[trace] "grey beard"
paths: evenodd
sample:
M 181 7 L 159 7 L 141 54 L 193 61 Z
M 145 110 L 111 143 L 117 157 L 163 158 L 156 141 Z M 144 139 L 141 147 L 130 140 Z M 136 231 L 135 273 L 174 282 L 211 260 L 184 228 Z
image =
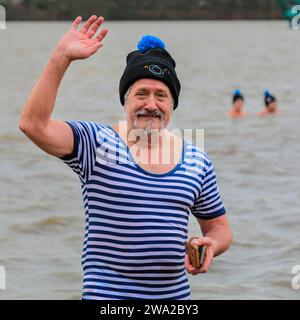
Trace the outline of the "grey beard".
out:
M 143 110 L 138 110 L 135 115 L 136 117 L 135 121 L 134 122 L 134 128 L 140 130 L 142 130 L 144 135 L 150 137 L 153 132 L 154 134 L 153 130 L 157 132 L 157 131 L 161 131 L 164 127 L 164 122 L 163 113 L 159 110 L 155 110 L 154 112 L 150 112 L 146 109 L 141 109 Z M 148 116 L 154 116 L 158 117 L 160 121 L 159 128 L 158 130 L 152 128 L 153 122 L 152 124 L 153 120 L 152 119 L 148 119 L 146 124 L 146 128 L 143 128 L 145 129 L 139 127 L 139 116 Z
M 153 134 L 156 133 L 164 129 L 164 121 L 163 117 L 160 118 L 159 129 L 153 129 L 153 121 L 152 119 L 148 119 L 145 128 L 140 128 L 139 123 L 138 117 L 137 117 L 134 122 L 133 127 L 134 125 L 134 129 L 138 129 L 138 130 L 143 132 L 144 135 L 150 137 L 152 133 Z

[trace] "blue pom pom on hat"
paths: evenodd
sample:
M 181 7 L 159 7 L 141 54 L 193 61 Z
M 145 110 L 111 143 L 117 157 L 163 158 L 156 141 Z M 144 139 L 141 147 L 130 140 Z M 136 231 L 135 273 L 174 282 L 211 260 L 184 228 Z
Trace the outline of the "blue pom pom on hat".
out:
M 139 51 L 144 52 L 145 52 L 150 49 L 156 48 L 160 48 L 165 49 L 165 45 L 163 41 L 159 38 L 152 35 L 144 35 L 140 40 L 138 43 L 137 48 Z

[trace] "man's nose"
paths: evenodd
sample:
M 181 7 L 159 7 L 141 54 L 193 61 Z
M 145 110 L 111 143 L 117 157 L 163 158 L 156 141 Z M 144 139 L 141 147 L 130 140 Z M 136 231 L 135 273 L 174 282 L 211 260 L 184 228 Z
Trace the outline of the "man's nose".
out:
M 146 103 L 145 109 L 148 109 L 149 111 L 153 111 L 157 109 L 155 96 L 153 95 L 149 95 Z

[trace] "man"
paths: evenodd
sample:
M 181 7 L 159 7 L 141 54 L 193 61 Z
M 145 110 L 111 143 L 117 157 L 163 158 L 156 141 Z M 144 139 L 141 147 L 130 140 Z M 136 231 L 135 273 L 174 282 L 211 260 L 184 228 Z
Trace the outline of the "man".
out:
M 271 95 L 269 91 L 267 89 L 264 93 L 264 97 L 265 109 L 259 112 L 258 115 L 262 116 L 269 115 L 274 115 L 279 113 L 278 107 L 277 106 L 277 102 L 275 96 Z
M 190 299 L 190 291 L 186 270 L 193 275 L 207 271 L 214 257 L 226 250 L 232 241 L 232 236 L 217 186 L 213 166 L 206 154 L 191 144 L 170 134 L 166 128 L 173 111 L 177 107 L 180 88 L 180 84 L 175 71 L 175 62 L 157 38 L 147 37 L 139 43 L 139 49 L 128 55 L 126 68 L 120 81 L 120 99 L 126 112 L 126 122 L 112 127 L 94 122 L 76 121 L 65 122 L 51 118 L 59 85 L 67 68 L 73 60 L 87 58 L 99 49 L 107 32 L 106 28 L 95 35 L 103 21 L 102 17 L 91 16 L 79 31 L 80 17 L 75 19 L 71 28 L 62 38 L 54 50 L 46 67 L 26 103 L 20 119 L 20 129 L 38 146 L 47 153 L 60 158 L 78 174 L 81 183 L 86 219 L 86 231 L 82 259 L 84 274 L 83 299 Z M 207 246 L 205 259 L 201 268 L 194 269 L 185 254 L 184 243 L 187 238 L 188 217 L 191 211 L 198 219 L 203 235 L 195 240 L 194 244 Z
M 232 108 L 229 110 L 228 115 L 229 117 L 234 118 L 242 118 L 246 116 L 247 115 L 246 112 L 243 111 L 244 105 L 244 98 L 240 90 L 236 90 L 233 95 L 232 102 L 233 103 Z

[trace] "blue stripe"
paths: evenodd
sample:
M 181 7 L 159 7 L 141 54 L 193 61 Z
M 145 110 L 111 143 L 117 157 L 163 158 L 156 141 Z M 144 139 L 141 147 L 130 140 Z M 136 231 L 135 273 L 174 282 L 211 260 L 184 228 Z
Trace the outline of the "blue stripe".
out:
M 136 200 L 140 200 L 151 201 L 156 202 L 154 201 L 165 202 L 170 202 L 179 204 L 183 206 L 188 206 L 189 202 L 172 198 L 168 199 L 151 197 L 147 197 L 138 195 L 135 195 L 134 198 Z M 113 194 L 110 192 L 94 188 L 90 188 L 89 191 L 91 193 L 98 193 L 96 194 L 106 195 L 111 197 L 114 196 L 118 198 L 127 199 L 132 199 L 133 197 L 132 195 L 119 193 L 117 194 Z M 183 195 L 179 195 L 182 197 L 187 198 L 191 201 L 193 201 L 194 200 L 190 197 Z M 161 195 L 163 193 L 156 192 L 157 195 Z M 150 193 L 149 191 L 149 194 L 154 195 Z M 170 196 L 170 194 L 167 195 Z M 90 199 L 92 198 L 91 196 Z
M 173 293 L 178 293 L 181 289 L 182 291 L 190 288 L 188 287 L 190 286 L 183 286 L 182 288 L 170 290 L 160 290 L 156 292 L 150 292 L 146 290 L 145 291 L 141 290 L 136 290 L 125 288 L 127 289 L 123 289 L 119 287 L 118 288 L 112 287 L 114 288 L 107 287 L 103 287 L 100 285 L 84 285 L 84 289 L 91 289 L 89 288 L 96 289 L 101 289 L 106 288 L 104 289 L 114 291 L 121 293 L 138 294 L 149 295 L 154 297 L 158 295 L 165 295 Z
M 117 276 L 123 276 L 121 275 L 125 273 L 128 274 L 138 274 L 136 273 L 145 274 L 151 274 L 160 275 L 162 280 L 169 279 L 169 276 L 172 276 L 173 273 L 180 274 L 186 269 L 159 270 L 151 269 L 134 270 L 126 269 L 118 269 L 112 262 L 112 265 L 108 266 L 107 265 L 103 265 L 100 267 L 96 265 L 90 265 L 92 266 L 84 265 L 84 268 L 83 266 L 84 271 L 90 269 L 98 268 L 102 271 L 113 271 L 120 274 Z
M 118 285 L 131 286 L 151 288 L 163 288 L 161 289 L 167 288 L 171 286 L 177 286 L 182 284 L 186 284 L 186 279 L 176 282 L 172 282 L 172 284 L 166 284 L 146 283 L 141 283 L 132 281 L 128 282 L 112 280 L 108 280 L 100 279 L 101 283 L 105 283 L 109 284 Z M 94 282 L 98 280 L 94 278 L 85 277 L 85 281 Z
M 127 215 L 129 215 L 127 214 L 139 216 L 140 215 L 154 215 L 153 211 L 140 211 L 142 212 L 136 211 L 121 210 L 95 205 L 89 205 L 89 209 L 92 210 L 99 211 L 99 214 L 101 214 L 101 211 L 106 212 L 117 213 Z M 165 212 L 160 214 L 158 213 L 154 213 L 158 216 L 166 217 L 181 218 L 185 218 L 186 212 L 176 213 L 165 213 Z M 130 219 L 126 220 L 123 221 L 133 221 Z M 161 219 L 161 223 L 166 221 Z M 146 220 L 144 220 L 142 218 L 141 222 Z M 149 209 L 146 206 L 145 209 Z M 152 209 L 154 208 L 153 206 Z
M 146 253 L 148 254 L 146 254 L 142 256 L 136 255 L 132 256 L 128 254 L 128 249 L 126 252 L 127 254 L 126 259 L 129 260 L 141 260 L 146 259 L 144 260 L 161 259 L 171 259 L 169 260 L 175 259 L 177 260 L 183 257 L 182 255 L 182 251 L 181 254 L 172 255 L 168 254 L 169 255 L 164 255 L 160 252 L 159 251 L 156 255 L 151 252 L 151 255 L 149 254 L 143 250 L 142 253 Z M 103 251 L 101 254 L 101 256 L 114 258 L 119 259 L 123 257 L 119 255 L 121 254 L 112 254 L 105 252 L 103 246 L 99 246 Z M 89 246 L 89 250 L 88 255 L 97 255 L 100 253 L 97 251 L 92 251 L 90 247 Z M 135 251 L 133 251 L 129 253 L 138 253 Z M 87 257 L 87 255 L 85 252 L 84 256 Z M 110 247 L 111 251 L 112 247 Z M 171 251 L 170 249 L 167 251 Z
M 103 230 L 94 230 L 90 229 L 89 231 L 90 235 L 94 235 L 98 234 L 105 235 L 118 236 L 125 237 L 125 235 L 128 239 L 133 238 L 156 237 L 159 235 L 156 233 L 120 233 L 117 227 L 115 232 Z M 185 240 L 186 238 L 186 236 L 180 235 L 181 234 L 175 232 L 173 233 L 160 232 L 159 236 L 163 238 L 173 237 L 177 237 Z
M 88 246 L 89 250 L 87 254 L 90 254 L 90 252 L 93 252 L 92 249 L 98 249 L 107 250 L 111 250 L 111 252 L 116 252 L 129 253 L 127 252 L 134 253 L 142 253 L 146 252 L 150 250 L 152 252 L 159 252 L 159 253 L 167 251 L 177 252 L 181 254 L 185 252 L 183 247 L 180 249 L 172 247 L 173 248 L 153 247 L 150 249 L 140 248 L 136 248 L 134 247 L 130 249 L 126 248 L 125 249 L 116 247 L 115 246 L 101 245 L 94 245 L 89 244 Z
M 127 222 L 148 223 L 155 223 L 160 222 L 164 225 L 166 221 L 166 219 L 156 218 L 147 219 L 145 218 L 125 218 L 115 217 L 103 214 L 104 213 L 98 212 L 100 213 L 91 213 L 89 214 L 90 218 L 96 218 L 109 219 L 115 221 L 123 222 Z M 187 222 L 171 220 L 168 220 L 169 224 L 175 223 L 173 224 L 179 224 L 183 226 L 187 226 Z M 150 213 L 147 213 L 143 211 L 143 215 L 144 214 L 152 215 L 154 213 L 148 212 Z M 116 212 L 113 210 L 107 210 L 113 213 Z M 172 215 L 168 215 L 165 217 L 172 217 Z M 123 213 L 126 214 L 126 212 Z
M 206 213 L 199 213 L 195 212 L 194 215 L 199 218 L 206 220 L 207 220 L 211 219 L 216 218 L 225 214 L 226 214 L 226 212 L 225 208 L 221 208 L 220 210 L 216 211 L 215 212 L 210 214 Z
M 165 205 L 157 204 L 148 204 L 146 205 L 142 203 L 137 203 L 133 202 L 131 203 L 118 201 L 116 200 L 109 200 L 102 198 L 101 201 L 104 204 L 109 204 L 121 207 L 125 209 L 127 208 L 125 207 L 134 207 L 138 208 L 157 209 L 176 210 L 177 211 L 178 210 L 178 206 Z M 90 196 L 90 201 L 94 201 L 96 202 L 98 201 L 98 197 Z M 172 202 L 176 203 L 176 201 L 170 201 L 169 199 L 168 203 Z M 186 207 L 186 204 L 182 204 L 180 205 Z M 92 205 L 91 208 L 93 207 Z
M 179 245 L 183 245 L 183 241 L 179 240 L 178 241 L 174 240 L 150 240 L 144 241 L 146 240 L 140 241 L 130 241 L 127 239 L 126 241 L 126 237 L 123 241 L 112 239 L 110 239 L 98 237 L 90 237 L 89 235 L 89 241 L 101 242 L 105 242 L 123 245 L 145 245 L 150 244 L 148 245 L 165 244 L 169 244 L 170 246 L 173 244 Z
M 144 298 L 135 297 L 128 295 L 126 297 L 114 294 L 115 295 L 104 293 L 98 293 L 94 292 L 90 293 L 88 292 L 84 292 L 83 295 L 83 301 L 87 296 L 91 296 L 96 300 L 105 298 L 108 300 L 122 300 L 126 299 L 135 300 L 144 300 Z M 159 296 L 159 300 L 175 300 L 186 299 L 190 296 L 189 292 L 184 294 L 174 296 L 171 298 L 160 298 Z M 155 298 L 158 299 L 158 297 Z
M 171 230 L 183 232 L 185 232 L 189 231 L 185 228 L 177 226 L 169 226 L 161 225 L 163 226 L 159 226 L 160 230 Z M 116 225 L 114 224 L 107 223 L 101 222 L 97 222 L 91 221 L 90 226 L 108 227 L 112 228 L 116 228 Z M 137 230 L 157 230 L 158 227 L 157 226 L 153 226 L 146 225 L 142 226 L 134 226 L 134 229 Z M 132 226 L 120 225 L 118 225 L 117 228 L 119 229 L 128 230 L 132 230 Z

